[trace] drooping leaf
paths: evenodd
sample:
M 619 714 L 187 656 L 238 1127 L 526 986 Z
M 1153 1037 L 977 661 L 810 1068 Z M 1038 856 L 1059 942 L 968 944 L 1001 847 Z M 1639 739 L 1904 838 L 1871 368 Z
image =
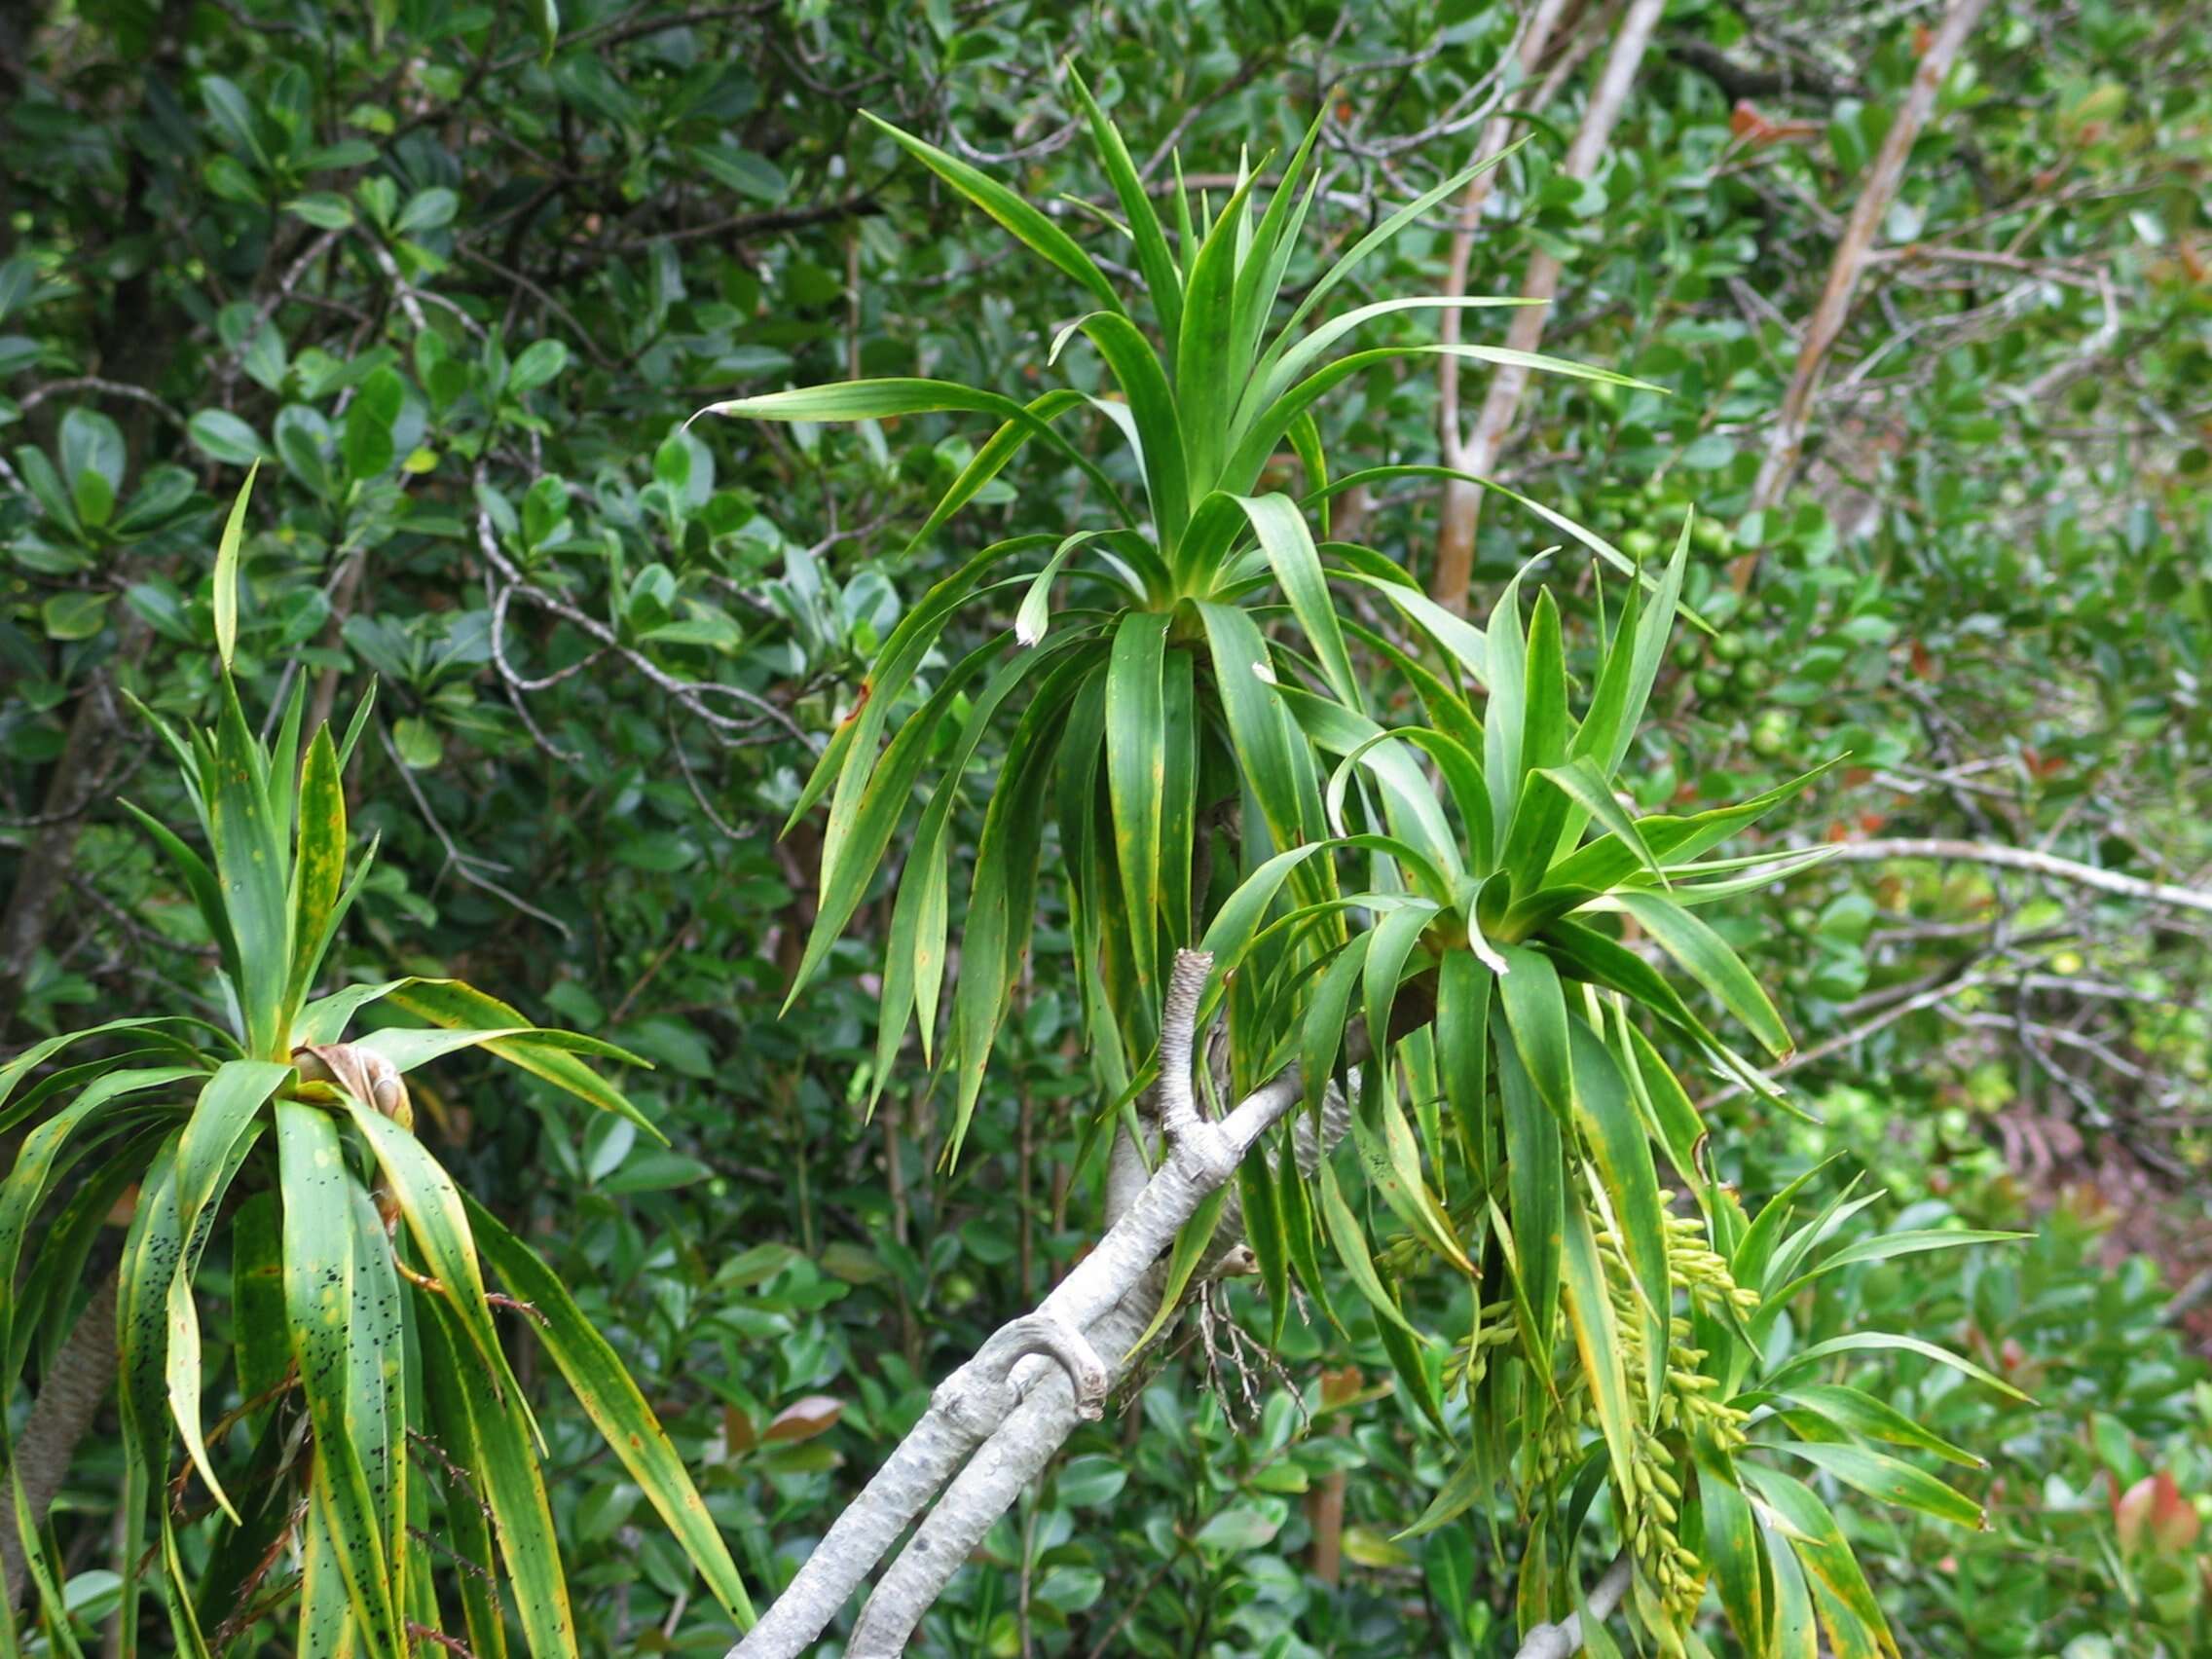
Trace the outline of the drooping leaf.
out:
M 742 1630 L 750 1628 L 756 1615 L 743 1580 L 682 1460 L 614 1349 L 584 1315 L 566 1286 L 538 1255 L 478 1204 L 463 1198 L 479 1248 L 511 1294 L 536 1310 L 535 1334 L 607 1442 L 671 1529 L 719 1603 Z

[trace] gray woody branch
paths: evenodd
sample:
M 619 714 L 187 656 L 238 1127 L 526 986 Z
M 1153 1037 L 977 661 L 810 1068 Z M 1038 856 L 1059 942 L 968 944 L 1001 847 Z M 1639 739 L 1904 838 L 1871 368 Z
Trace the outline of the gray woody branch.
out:
M 1301 1098 L 1295 1068 L 1262 1087 L 1217 1123 L 1199 1115 L 1190 1077 L 1196 1010 L 1212 959 L 1202 951 L 1177 954 L 1162 1018 L 1160 1117 L 1166 1142 L 1164 1159 L 1106 1235 L 1032 1313 L 1008 1325 L 935 1391 L 926 1415 L 822 1539 L 791 1584 L 727 1659 L 795 1659 L 811 1645 L 900 1535 L 949 1480 L 951 1486 L 868 1603 L 848 1651 L 852 1659 L 900 1653 L 919 1619 L 989 1527 L 1051 1457 L 1079 1420 L 1093 1415 L 1158 1308 L 1165 1284 L 1160 1260 L 1205 1198 L 1228 1182 L 1248 1149 Z
M 1582 1627 L 1584 1616 L 1602 1624 L 1624 1598 L 1633 1575 L 1633 1563 L 1625 1552 L 1615 1560 L 1592 1589 L 1581 1611 L 1556 1624 L 1537 1625 L 1527 1634 L 1514 1659 L 1569 1659 L 1583 1648 Z

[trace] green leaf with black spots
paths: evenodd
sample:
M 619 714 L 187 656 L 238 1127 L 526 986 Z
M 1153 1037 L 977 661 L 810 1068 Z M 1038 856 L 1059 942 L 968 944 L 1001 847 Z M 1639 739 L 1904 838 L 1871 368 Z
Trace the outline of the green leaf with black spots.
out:
M 346 1104 L 354 1126 L 373 1152 L 393 1200 L 398 1206 L 427 1271 L 442 1285 L 442 1298 L 481 1364 L 484 1383 L 498 1401 L 514 1391 L 513 1380 L 492 1319 L 473 1238 L 461 1196 L 448 1173 L 409 1131 L 377 1110 L 348 1097 Z
M 535 1309 L 533 1329 L 595 1425 L 681 1543 L 719 1603 L 741 1629 L 751 1628 L 755 1615 L 752 1602 L 716 1524 L 669 1438 L 616 1352 L 584 1314 L 565 1285 L 539 1256 L 486 1210 L 464 1198 L 480 1250 L 510 1293 Z
M 529 1652 L 536 1659 L 571 1659 L 577 1653 L 575 1626 L 544 1483 L 518 1393 L 510 1391 L 504 1403 L 465 1385 L 456 1390 L 478 1455 L 472 1467 L 493 1513 L 498 1542 L 514 1593 L 515 1607 Z M 430 1366 L 461 1367 L 465 1342 L 455 1329 L 450 1308 L 442 1299 L 425 1299 L 419 1305 L 428 1315 L 421 1320 Z
M 203 1089 L 178 1142 L 175 1166 L 176 1200 L 185 1255 L 165 1293 L 167 1339 L 165 1361 L 167 1402 L 188 1456 L 210 1493 L 235 1526 L 243 1523 L 216 1475 L 205 1445 L 201 1418 L 202 1342 L 191 1281 L 218 1202 L 262 1124 L 260 1111 L 274 1093 L 295 1075 L 289 1066 L 268 1061 L 237 1060 L 218 1068 Z
M 294 1355 L 313 1435 L 313 1497 L 327 1529 L 335 1571 L 344 1582 L 364 1659 L 401 1659 L 405 1646 L 391 1601 L 388 1555 L 376 1502 L 349 1421 L 352 1409 L 350 1325 L 354 1311 L 355 1230 L 352 1208 L 354 1184 L 333 1118 L 316 1108 L 280 1100 L 276 1107 L 281 1198 L 285 1299 Z

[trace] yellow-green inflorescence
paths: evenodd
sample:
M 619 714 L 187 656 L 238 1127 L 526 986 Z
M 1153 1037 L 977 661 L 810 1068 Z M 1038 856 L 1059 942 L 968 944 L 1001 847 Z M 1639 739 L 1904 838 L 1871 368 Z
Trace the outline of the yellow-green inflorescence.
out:
M 1724 1260 L 1712 1250 L 1702 1217 L 1667 1216 L 1668 1278 L 1686 1295 L 1683 1312 L 1671 1312 L 1666 1366 L 1652 1423 L 1635 1425 L 1631 1460 L 1632 1490 L 1615 1492 L 1620 1529 L 1662 1613 L 1682 1628 L 1691 1620 L 1704 1591 L 1706 1568 L 1678 1535 L 1688 1446 L 1698 1438 L 1729 1455 L 1744 1443 L 1746 1414 L 1718 1398 L 1721 1381 L 1699 1370 L 1708 1355 L 1695 1346 L 1691 1309 L 1721 1318 L 1747 1316 L 1758 1307 L 1758 1293 L 1735 1284 Z M 1564 1474 L 1582 1459 L 1600 1427 L 1587 1378 L 1579 1366 L 1569 1366 L 1557 1382 L 1557 1402 L 1534 1444 L 1523 1493 L 1554 1490 Z M 1598 1235 L 1630 1399 L 1649 1398 L 1644 1314 L 1616 1236 L 1607 1229 Z M 1512 1298 L 1506 1297 L 1480 1306 L 1472 1334 L 1454 1360 L 1449 1379 L 1473 1392 L 1490 1368 L 1494 1350 L 1520 1351 L 1521 1338 Z M 1382 1255 L 1387 1267 L 1402 1250 L 1409 1268 L 1422 1246 L 1411 1238 L 1395 1240 Z M 1560 1341 L 1554 1351 L 1572 1353 L 1571 1341 Z

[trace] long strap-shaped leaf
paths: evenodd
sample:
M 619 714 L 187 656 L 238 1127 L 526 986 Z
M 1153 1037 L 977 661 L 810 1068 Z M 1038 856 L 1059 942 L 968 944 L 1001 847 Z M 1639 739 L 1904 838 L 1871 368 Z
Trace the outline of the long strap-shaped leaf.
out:
M 179 1140 L 176 1161 L 177 1204 L 186 1252 L 165 1290 L 168 1327 L 166 1365 L 167 1400 L 185 1449 L 209 1492 L 235 1525 L 243 1524 L 215 1474 L 205 1447 L 200 1419 L 202 1351 L 200 1328 L 192 1289 L 193 1274 L 212 1215 L 210 1210 L 245 1150 L 243 1143 L 260 1128 L 260 1108 L 293 1075 L 291 1067 L 267 1061 L 241 1060 L 225 1063 L 208 1081 Z
M 461 1384 L 443 1390 L 444 1421 L 459 1421 L 474 1456 L 468 1468 L 482 1482 L 483 1495 L 493 1513 L 499 1550 L 514 1590 L 516 1610 L 532 1659 L 571 1659 L 578 1653 L 573 1615 L 541 1470 L 516 1393 L 502 1405 L 487 1392 L 466 1386 L 466 1346 L 442 1301 L 427 1300 L 420 1305 L 427 1315 L 421 1322 L 428 1370 L 442 1378 L 461 1378 Z
M 314 1438 L 313 1498 L 327 1527 L 335 1570 L 345 1583 L 364 1659 L 400 1659 L 406 1648 L 390 1597 L 389 1560 L 379 1513 L 350 1422 L 351 1355 L 349 1332 L 354 1304 L 355 1230 L 352 1212 L 353 1182 L 334 1120 L 314 1107 L 280 1100 L 276 1108 L 281 1196 L 285 1298 L 294 1354 Z
M 511 1293 L 535 1309 L 535 1332 L 605 1439 L 670 1528 L 722 1607 L 741 1628 L 750 1628 L 755 1616 L 753 1604 L 736 1567 L 681 1458 L 614 1349 L 586 1317 L 556 1273 L 533 1250 L 481 1206 L 469 1200 L 467 1207 L 480 1249 Z
M 1067 76 L 1088 124 L 1106 173 L 1124 214 L 1136 253 L 1139 272 L 1144 277 L 1162 337 L 1172 344 L 1179 331 L 1182 307 L 1182 277 L 1170 252 L 1152 199 L 1137 172 L 1120 131 L 1103 111 L 1079 73 L 1070 65 Z
M 519 1394 L 491 1317 L 475 1245 L 461 1195 L 446 1171 L 406 1128 L 374 1109 L 350 1098 L 345 1102 L 353 1125 L 371 1149 L 428 1271 L 437 1279 L 454 1323 L 463 1333 L 480 1365 L 480 1382 L 498 1402 Z
M 1107 308 L 1122 310 L 1122 300 L 1110 281 L 1084 250 L 1046 214 L 970 165 L 864 110 L 863 117 L 1018 239 L 1026 246 L 1084 286 Z
M 1126 903 L 1125 919 L 1140 994 L 1149 1002 L 1157 999 L 1160 985 L 1158 941 L 1162 908 L 1161 866 L 1162 811 L 1167 785 L 1163 673 L 1169 616 L 1159 611 L 1130 611 L 1123 617 L 1116 631 L 1107 671 L 1105 708 L 1106 752 L 1117 860 Z

